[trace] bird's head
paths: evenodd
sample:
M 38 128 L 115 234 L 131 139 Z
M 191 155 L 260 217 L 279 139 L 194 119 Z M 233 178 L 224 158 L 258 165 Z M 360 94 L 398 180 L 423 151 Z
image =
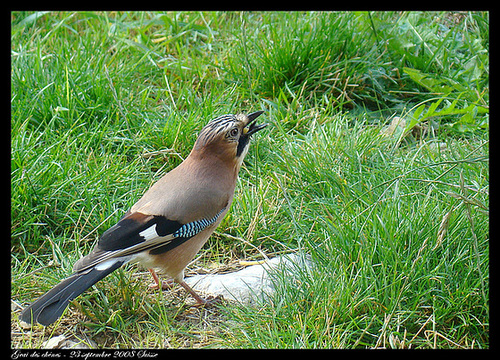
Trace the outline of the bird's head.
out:
M 263 113 L 263 111 L 258 111 L 247 115 L 243 114 L 234 115 L 230 114 L 221 116 L 210 121 L 200 132 L 197 140 L 192 151 L 204 156 L 216 156 L 226 161 L 235 163 L 240 165 L 248 151 L 249 141 L 252 135 L 265 127 L 269 124 L 256 125 L 255 121 L 257 117 Z

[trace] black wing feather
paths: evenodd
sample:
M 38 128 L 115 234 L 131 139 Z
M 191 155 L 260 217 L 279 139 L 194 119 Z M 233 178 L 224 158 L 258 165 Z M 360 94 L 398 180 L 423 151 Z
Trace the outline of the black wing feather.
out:
M 162 216 L 145 215 L 141 213 L 133 213 L 125 216 L 116 224 L 103 233 L 99 240 L 97 247 L 101 250 L 106 251 L 112 251 L 125 249 L 145 241 L 145 238 L 140 235 L 141 232 L 155 225 L 156 225 L 156 231 L 159 236 L 165 236 L 173 233 L 176 231 L 183 225 L 177 221 L 170 220 Z
M 178 237 L 163 245 L 155 248 L 149 251 L 149 254 L 154 255 L 156 255 L 164 253 L 171 250 L 176 247 L 180 245 L 190 239 L 192 237 Z

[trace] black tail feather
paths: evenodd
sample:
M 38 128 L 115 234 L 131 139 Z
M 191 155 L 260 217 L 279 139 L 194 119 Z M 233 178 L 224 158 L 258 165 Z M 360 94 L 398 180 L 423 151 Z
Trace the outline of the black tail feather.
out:
M 46 326 L 51 324 L 57 320 L 62 314 L 64 310 L 71 301 L 93 285 L 121 266 L 124 262 L 118 261 L 108 268 L 99 270 L 94 267 L 89 270 L 71 275 L 70 277 L 62 281 L 57 285 L 29 306 L 22 311 L 21 320 L 27 323 L 33 323 L 37 322 Z

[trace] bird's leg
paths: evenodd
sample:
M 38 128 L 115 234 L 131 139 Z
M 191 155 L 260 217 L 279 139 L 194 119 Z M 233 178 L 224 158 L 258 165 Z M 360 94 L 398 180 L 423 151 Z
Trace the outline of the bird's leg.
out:
M 193 296 L 197 303 L 196 307 L 197 306 L 207 306 L 217 304 L 221 304 L 219 303 L 223 302 L 223 298 L 219 295 L 210 299 L 205 299 L 195 292 L 187 283 L 182 280 L 183 281 L 174 280 L 177 282 L 188 292 Z
M 154 283 L 149 286 L 152 289 L 158 289 L 161 283 L 161 289 L 170 289 L 173 287 L 173 283 L 176 282 L 180 285 L 196 300 L 197 304 L 196 306 L 203 306 L 215 304 L 221 302 L 222 298 L 218 296 L 212 299 L 207 300 L 202 297 L 193 290 L 187 283 L 182 280 L 181 281 L 177 280 L 170 279 L 165 281 L 161 281 L 158 276 L 154 270 L 150 268 L 149 271 L 153 277 Z
M 183 288 L 193 296 L 196 301 L 198 305 L 202 306 L 208 304 L 209 302 L 196 293 L 185 281 L 177 281 Z
M 154 283 L 149 285 L 149 288 L 154 289 L 158 289 L 161 287 L 162 291 L 164 289 L 171 289 L 173 285 L 173 280 L 171 279 L 163 281 L 161 281 L 156 273 L 153 269 L 150 268 L 148 269 L 152 276 L 154 281 Z

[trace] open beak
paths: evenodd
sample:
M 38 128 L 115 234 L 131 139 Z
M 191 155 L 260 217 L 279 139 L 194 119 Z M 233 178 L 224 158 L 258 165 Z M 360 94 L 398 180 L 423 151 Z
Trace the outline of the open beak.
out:
M 256 125 L 255 121 L 257 117 L 261 115 L 264 111 L 256 111 L 246 116 L 249 120 L 248 124 L 246 125 L 249 127 L 244 129 L 244 133 L 246 136 L 250 136 L 256 132 L 263 129 L 264 128 L 270 124 L 267 124 L 267 123 L 259 125 Z

